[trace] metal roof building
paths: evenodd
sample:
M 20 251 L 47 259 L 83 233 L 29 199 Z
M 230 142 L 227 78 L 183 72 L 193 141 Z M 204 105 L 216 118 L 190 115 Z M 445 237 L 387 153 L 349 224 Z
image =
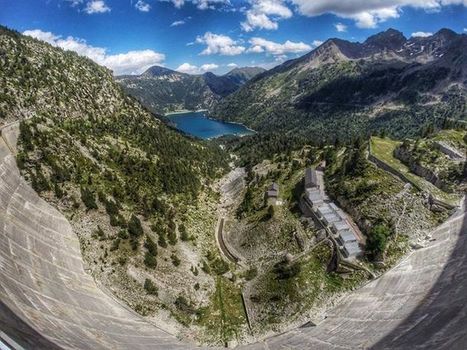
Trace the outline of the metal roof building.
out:
M 319 185 L 317 173 L 315 168 L 307 168 L 305 171 L 305 189 L 312 188 L 314 187 L 319 188 Z

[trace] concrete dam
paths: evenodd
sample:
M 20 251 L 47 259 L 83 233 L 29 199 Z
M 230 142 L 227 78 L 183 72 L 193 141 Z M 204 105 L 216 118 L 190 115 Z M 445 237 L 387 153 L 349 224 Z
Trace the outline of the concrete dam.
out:
M 38 196 L 22 178 L 16 165 L 15 152 L 17 124 L 3 128 L 0 140 L 0 349 L 195 349 L 196 345 L 184 343 L 146 321 L 97 286 L 94 280 L 84 270 L 78 239 L 65 217 Z M 316 326 L 299 328 L 240 348 L 249 349 L 467 349 L 467 223 L 465 204 L 446 222 L 430 233 L 434 239 L 425 247 L 414 251 L 395 267 L 379 278 L 352 293 L 328 313 L 327 318 Z

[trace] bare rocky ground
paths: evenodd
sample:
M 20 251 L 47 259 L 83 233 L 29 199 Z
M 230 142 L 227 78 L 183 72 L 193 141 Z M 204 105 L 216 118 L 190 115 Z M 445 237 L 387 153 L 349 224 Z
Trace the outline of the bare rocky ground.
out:
M 86 268 L 100 286 L 110 292 L 116 297 L 159 327 L 172 334 L 180 335 L 191 340 L 197 340 L 203 331 L 195 325 L 191 325 L 189 329 L 181 324 L 170 310 L 174 310 L 174 302 L 179 295 L 186 296 L 195 308 L 206 307 L 215 288 L 215 282 L 212 276 L 202 271 L 202 261 L 206 251 L 212 249 L 216 249 L 213 240 L 213 235 L 216 219 L 215 214 L 216 208 L 215 201 L 208 197 L 199 199 L 198 207 L 187 208 L 189 222 L 185 223 L 191 236 L 197 237 L 195 241 L 184 242 L 179 239 L 175 247 L 169 244 L 167 248 L 158 248 L 157 265 L 155 269 L 146 268 L 143 255 L 133 251 L 128 241 L 122 240 L 117 251 L 111 251 L 112 243 L 118 235 L 118 230 L 111 226 L 104 209 L 89 211 L 82 210 L 70 212 L 68 206 L 58 202 L 52 203 L 68 217 L 74 231 L 78 235 Z M 158 296 L 149 295 L 143 287 L 145 279 L 150 279 L 158 288 Z M 148 224 L 142 221 L 145 233 L 153 238 L 157 242 L 157 234 L 153 233 Z M 95 233 L 98 226 L 106 233 L 105 237 L 96 240 Z M 179 266 L 174 266 L 171 257 L 175 253 L 181 261 Z M 144 239 L 140 239 L 138 251 L 144 251 Z M 193 272 L 193 268 L 197 268 L 197 276 Z M 196 291 L 195 284 L 199 284 L 200 288 Z

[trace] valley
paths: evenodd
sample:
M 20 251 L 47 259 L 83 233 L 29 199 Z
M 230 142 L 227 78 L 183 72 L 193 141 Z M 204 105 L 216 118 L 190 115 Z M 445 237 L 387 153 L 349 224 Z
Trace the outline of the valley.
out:
M 154 65 L 139 75 L 113 76 L 111 71 L 81 56 L 0 26 L 0 120 L 3 126 L 14 124 L 2 133 L 3 153 L 14 159 L 19 173 L 14 178 L 57 213 L 63 217 L 66 235 L 75 234 L 79 246 L 74 247 L 82 260 L 86 283 L 95 283 L 91 293 L 107 293 L 127 307 L 130 316 L 193 345 L 234 347 L 267 340 L 290 330 L 319 326 L 343 304 L 393 270 L 407 257 L 434 244 L 444 223 L 457 221 L 467 190 L 466 35 L 444 29 L 428 37 L 408 39 L 392 28 L 357 44 L 332 38 L 305 55 L 267 70 L 254 67 L 237 68 L 221 76 L 210 73 L 190 75 Z

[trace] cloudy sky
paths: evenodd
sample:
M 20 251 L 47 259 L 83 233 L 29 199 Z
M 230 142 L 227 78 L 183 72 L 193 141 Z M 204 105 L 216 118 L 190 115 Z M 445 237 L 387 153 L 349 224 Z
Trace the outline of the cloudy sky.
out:
M 237 66 L 259 65 L 269 68 L 288 59 L 302 55 L 319 45 L 328 38 L 337 37 L 354 41 L 362 41 L 368 36 L 391 27 L 401 30 L 407 37 L 429 35 L 444 27 L 467 34 L 467 0 L 0 0 L 0 24 L 7 26 L 60 47 L 78 52 L 113 70 L 115 74 L 137 74 L 156 64 L 181 71 L 197 74 L 209 71 L 221 74 Z

